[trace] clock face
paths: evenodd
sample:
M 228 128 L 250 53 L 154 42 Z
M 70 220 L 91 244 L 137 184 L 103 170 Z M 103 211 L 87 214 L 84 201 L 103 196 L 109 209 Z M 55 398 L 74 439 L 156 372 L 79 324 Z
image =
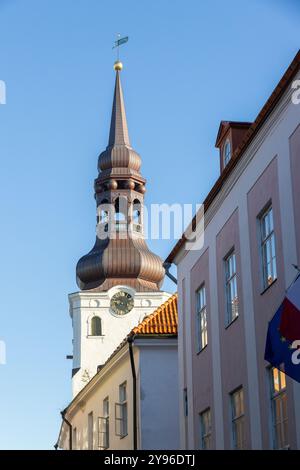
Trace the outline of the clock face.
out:
M 124 291 L 120 291 L 113 295 L 111 299 L 110 305 L 114 313 L 121 316 L 126 314 L 130 312 L 132 309 L 134 305 L 134 301 L 132 296 L 128 293 Z

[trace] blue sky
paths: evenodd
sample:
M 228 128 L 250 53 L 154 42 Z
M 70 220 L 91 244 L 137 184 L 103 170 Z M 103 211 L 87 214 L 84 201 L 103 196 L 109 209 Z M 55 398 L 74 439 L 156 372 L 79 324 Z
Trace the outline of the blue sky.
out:
M 143 158 L 142 173 L 148 179 L 146 203 L 192 203 L 201 202 L 218 176 L 219 162 L 214 143 L 220 119 L 252 121 L 298 50 L 300 9 L 299 2 L 284 0 L 206 0 L 129 0 L 123 1 L 77 0 L 0 0 L 0 79 L 6 82 L 8 104 L 0 106 L 0 198 L 2 222 L 1 241 L 1 272 L 0 338 L 7 343 L 7 365 L 0 365 L 0 449 L 52 448 L 57 439 L 60 423 L 60 410 L 66 406 L 71 396 L 71 362 L 64 357 L 72 352 L 72 334 L 68 308 L 67 294 L 76 290 L 75 265 L 80 256 L 92 247 L 95 236 L 95 204 L 93 196 L 93 181 L 97 174 L 97 157 L 107 144 L 114 81 L 112 44 L 118 31 L 131 39 L 121 50 L 124 67 L 122 78 L 131 143 Z M 173 240 L 150 242 L 151 248 L 165 258 L 174 244 Z M 166 283 L 165 289 L 174 290 L 174 285 Z

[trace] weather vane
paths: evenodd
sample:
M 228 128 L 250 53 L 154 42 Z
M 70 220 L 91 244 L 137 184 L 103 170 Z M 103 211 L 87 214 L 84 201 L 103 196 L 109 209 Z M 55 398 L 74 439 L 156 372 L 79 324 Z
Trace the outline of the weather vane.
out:
M 114 43 L 113 49 L 117 48 L 117 59 L 114 65 L 115 70 L 122 70 L 123 65 L 122 64 L 119 59 L 119 47 L 123 44 L 127 42 L 129 38 L 128 36 L 121 38 L 121 34 L 117 34 L 117 39 Z

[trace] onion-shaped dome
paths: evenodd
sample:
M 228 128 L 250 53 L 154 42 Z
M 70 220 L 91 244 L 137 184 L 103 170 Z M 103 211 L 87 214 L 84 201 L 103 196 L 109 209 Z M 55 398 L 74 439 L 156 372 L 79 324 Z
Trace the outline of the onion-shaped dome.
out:
M 77 278 L 77 283 L 80 289 L 85 290 L 95 289 L 105 291 L 116 285 L 127 285 L 138 291 L 155 291 L 159 290 L 165 273 L 161 259 L 149 250 L 144 239 L 140 238 L 128 238 L 124 239 L 109 239 L 103 240 L 97 239 L 93 249 L 79 260 L 76 270 Z

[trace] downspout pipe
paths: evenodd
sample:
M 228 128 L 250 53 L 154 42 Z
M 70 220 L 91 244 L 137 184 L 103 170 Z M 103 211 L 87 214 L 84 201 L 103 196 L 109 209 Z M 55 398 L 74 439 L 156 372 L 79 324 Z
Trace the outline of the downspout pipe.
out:
M 67 420 L 65 416 L 66 412 L 66 410 L 65 410 L 61 412 L 61 415 L 63 420 L 67 425 L 69 429 L 69 450 L 72 450 L 72 424 Z
M 128 336 L 127 341 L 129 346 L 129 350 L 131 369 L 132 373 L 133 385 L 133 450 L 137 450 L 137 385 L 136 372 L 133 352 L 133 348 L 134 336 Z
M 166 260 L 163 264 L 163 268 L 164 266 L 166 276 L 170 278 L 177 286 L 177 280 L 169 271 L 172 264 L 173 263 L 166 262 Z

